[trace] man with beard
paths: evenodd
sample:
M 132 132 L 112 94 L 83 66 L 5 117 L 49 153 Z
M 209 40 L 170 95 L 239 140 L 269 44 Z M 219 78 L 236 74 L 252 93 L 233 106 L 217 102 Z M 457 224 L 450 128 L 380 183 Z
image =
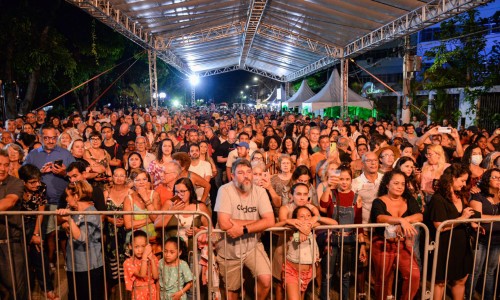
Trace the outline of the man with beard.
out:
M 191 159 L 191 163 L 189 169 L 189 171 L 193 172 L 197 174 L 209 183 L 212 176 L 212 169 L 211 164 L 207 161 L 200 160 L 200 148 L 199 144 L 191 144 L 190 146 L 189 155 Z M 196 192 L 198 201 L 200 201 L 202 197 L 204 191 L 204 187 L 196 187 Z
M 263 188 L 253 184 L 253 174 L 250 162 L 246 159 L 237 159 L 232 166 L 233 180 L 219 189 L 215 206 L 215 210 L 218 214 L 218 220 L 217 227 L 227 232 L 227 241 L 221 240 L 217 245 L 217 260 L 223 280 L 228 291 L 227 299 L 234 300 L 239 298 L 238 290 L 242 287 L 241 269 L 244 264 L 256 277 L 256 292 L 255 299 L 266 299 L 271 287 L 271 274 L 270 262 L 257 233 L 261 232 L 275 224 L 273 210 L 268 195 Z

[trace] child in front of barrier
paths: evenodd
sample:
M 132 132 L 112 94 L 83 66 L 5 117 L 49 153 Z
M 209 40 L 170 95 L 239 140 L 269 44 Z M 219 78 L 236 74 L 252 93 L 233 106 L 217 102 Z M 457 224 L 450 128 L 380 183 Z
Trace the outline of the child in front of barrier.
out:
M 158 260 L 154 254 L 151 246 L 148 242 L 148 235 L 142 230 L 133 231 L 129 246 L 132 250 L 133 256 L 124 261 L 124 274 L 126 290 L 131 293 L 131 299 L 138 300 L 158 300 L 158 295 L 155 280 L 158 280 Z
M 318 216 L 314 217 L 311 209 L 306 206 L 299 206 L 293 210 L 292 219 L 286 220 L 286 225 L 296 228 L 297 230 L 291 237 L 287 244 L 287 248 L 286 259 L 283 267 L 282 280 L 286 291 L 287 299 L 304 299 L 305 293 L 313 275 L 313 266 L 319 262 L 319 249 L 316 240 L 312 231 L 313 228 L 320 225 L 319 221 L 324 224 L 331 225 L 337 225 L 336 221 L 332 219 Z
M 193 275 L 186 260 L 188 251 L 187 250 L 186 243 L 177 237 L 171 237 L 165 242 L 164 249 L 164 254 L 159 263 L 159 274 L 160 296 L 161 300 L 187 300 L 186 292 L 192 288 L 193 284 Z

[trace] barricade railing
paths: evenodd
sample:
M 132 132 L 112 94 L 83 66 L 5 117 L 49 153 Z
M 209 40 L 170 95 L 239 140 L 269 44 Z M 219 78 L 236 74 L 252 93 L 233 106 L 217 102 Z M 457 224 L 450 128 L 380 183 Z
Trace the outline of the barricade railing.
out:
M 321 251 L 323 255 L 322 259 L 327 261 L 320 265 L 327 265 L 327 269 L 322 269 L 322 273 L 326 272 L 326 276 L 322 276 L 323 280 L 331 278 L 339 270 L 339 278 L 340 284 L 338 288 L 339 299 L 352 299 L 347 295 L 342 295 L 346 292 L 342 289 L 345 280 L 350 283 L 349 277 L 354 277 L 354 293 L 356 300 L 358 295 L 358 285 L 365 289 L 366 299 L 372 299 L 371 285 L 373 281 L 371 276 L 377 272 L 388 273 L 384 272 L 386 267 L 392 268 L 392 264 L 387 265 L 385 262 L 387 255 L 383 255 L 382 262 L 383 270 L 374 270 L 373 255 L 373 239 L 377 239 L 377 246 L 383 246 L 383 254 L 390 248 L 396 251 L 395 267 L 392 271 L 396 276 L 395 284 L 392 288 L 394 297 L 400 293 L 398 284 L 397 275 L 403 269 L 399 261 L 400 251 L 407 251 L 409 254 L 410 264 L 403 262 L 404 267 L 410 270 L 403 270 L 408 272 L 408 289 L 413 288 L 416 283 L 420 292 L 420 299 L 427 299 L 430 293 L 426 288 L 426 281 L 429 245 L 429 232 L 427 227 L 421 223 L 417 223 L 413 224 L 418 230 L 420 234 L 417 238 L 421 237 L 423 244 L 420 259 L 421 262 L 416 269 L 414 257 L 415 258 L 413 243 L 410 250 L 406 249 L 410 243 L 404 243 L 401 239 L 396 241 L 387 239 L 376 234 L 376 229 L 386 229 L 392 225 L 384 224 L 337 225 L 331 226 L 318 226 L 311 231 L 316 237 L 320 236 L 326 236 L 326 253 L 321 249 L 312 248 L 314 258 L 315 256 L 315 251 Z M 285 262 L 287 252 L 286 243 L 292 235 L 290 228 L 278 227 L 273 227 L 265 231 L 270 233 L 267 242 L 269 249 L 266 250 L 270 259 L 271 269 L 274 264 L 275 257 L 277 250 L 282 244 L 273 242 L 273 239 L 280 239 L 272 235 L 282 234 L 284 245 L 283 254 L 277 254 L 283 256 L 282 261 Z M 344 277 L 344 259 L 350 259 L 352 262 L 352 253 L 347 253 L 347 243 L 344 238 L 349 236 L 349 233 L 357 235 L 364 232 L 366 242 L 369 246 L 368 256 L 364 264 L 359 261 L 360 245 L 357 237 L 349 249 L 354 251 L 354 259 L 353 274 L 349 271 Z M 210 237 L 214 243 L 222 243 L 217 248 L 225 253 L 228 245 L 227 237 L 227 233 L 221 230 L 214 230 Z M 312 288 L 311 299 L 320 299 L 315 292 L 317 284 L 315 280 L 317 265 L 311 266 L 313 273 L 311 283 Z M 334 270 L 329 269 L 332 265 L 330 260 L 335 247 L 338 252 L 336 256 L 339 260 L 337 262 L 338 268 Z M 325 294 L 330 300 L 331 284 L 322 284 L 320 291 L 324 293 L 321 299 L 325 299 Z M 389 281 L 395 278 L 391 276 L 389 279 L 382 277 L 381 286 L 381 293 L 387 285 L 393 286 Z M 244 282 L 243 266 L 244 262 L 242 256 L 240 256 L 240 282 Z M 361 283 L 358 282 L 358 272 L 365 272 L 368 278 Z M 271 283 L 271 299 L 275 299 L 275 286 Z M 254 293 L 258 294 L 257 285 L 257 277 L 254 275 Z M 336 244 L 332 245 L 331 236 L 341 237 Z M 219 287 L 210 286 L 211 282 L 209 284 L 209 292 L 212 292 Z M 412 275 L 419 275 L 417 282 L 412 281 Z M 200 236 L 209 232 L 201 230 L 196 236 Z M 244 298 L 243 287 L 241 287 L 240 295 L 242 300 Z M 194 248 L 196 248 L 198 238 L 194 237 Z M 374 295 L 374 299 L 381 299 L 382 295 Z M 286 299 L 287 290 L 284 288 L 284 295 L 283 299 Z M 282 284 L 286 286 L 286 275 Z M 219 274 L 223 277 L 227 278 L 227 274 Z M 225 285 L 225 292 L 228 292 L 227 285 Z M 261 233 L 257 233 L 249 235 L 261 235 Z M 351 289 L 346 289 L 349 294 Z
M 455 278 L 456 274 L 449 274 L 449 268 L 450 264 L 458 264 L 464 271 L 469 271 L 467 280 L 465 284 L 465 299 L 474 299 L 474 295 L 478 279 L 482 273 L 485 275 L 481 287 L 481 299 L 497 299 L 498 295 L 498 285 L 500 265 L 500 245 L 493 243 L 493 237 L 499 238 L 498 232 L 494 234 L 494 226 L 500 224 L 500 218 L 482 218 L 476 219 L 459 220 L 457 219 L 443 221 L 436 229 L 435 241 L 430 249 L 434 250 L 430 282 L 430 294 L 434 299 L 438 298 L 446 299 L 446 285 L 451 279 L 455 280 L 461 278 Z M 443 295 L 435 295 L 438 280 L 441 285 L 439 288 Z M 465 269 L 473 267 L 471 271 Z
M 367 299 L 380 297 L 371 291 L 370 286 L 374 284 L 372 278 L 378 265 L 386 267 L 387 252 L 393 251 L 396 255 L 394 273 L 399 273 L 409 265 L 401 265 L 400 259 L 401 251 L 407 249 L 411 244 L 387 239 L 376 233 L 377 229 L 387 229 L 390 224 L 361 224 L 357 225 L 321 226 L 314 228 L 312 232 L 318 236 L 326 234 L 326 253 L 322 253 L 326 268 L 322 270 L 328 279 L 339 271 L 340 287 L 336 289 L 341 298 L 345 292 L 341 289 L 344 282 L 344 260 L 347 256 L 345 242 L 349 231 L 356 235 L 364 231 L 367 243 L 370 247 L 366 263 L 362 267 L 359 261 L 360 245 L 357 238 L 353 244 L 354 258 L 353 274 L 349 276 L 354 282 L 354 294 L 361 293 L 358 289 L 364 285 Z M 435 242 L 429 243 L 429 230 L 421 223 L 413 224 L 420 232 L 422 242 L 419 268 L 420 272 L 419 285 L 421 299 L 430 299 L 434 295 L 438 265 L 438 260 L 433 260 L 429 288 L 426 281 L 429 252 L 433 253 L 435 258 L 439 256 L 440 251 L 447 251 L 445 257 L 449 257 L 449 253 L 455 251 L 451 242 L 447 240 L 448 244 L 443 249 L 442 229 L 454 225 L 452 229 L 444 231 L 452 237 L 458 233 L 458 225 L 476 223 L 486 229 L 489 234 L 482 236 L 481 231 L 475 231 L 466 237 L 470 238 L 475 236 L 475 242 L 470 246 L 473 251 L 473 272 L 470 274 L 466 298 L 470 298 L 474 292 L 471 288 L 479 276 L 476 266 L 486 262 L 483 272 L 488 275 L 492 265 L 496 266 L 492 285 L 485 282 L 479 285 L 482 296 L 490 287 L 494 296 L 498 294 L 499 263 L 498 246 L 491 243 L 494 237 L 493 228 L 500 220 L 496 219 L 472 219 L 470 220 L 452 220 L 443 222 L 437 229 Z M 34 277 L 30 277 L 32 265 L 28 258 L 30 256 L 26 234 L 29 229 L 28 217 L 43 216 L 56 216 L 56 212 L 12 212 L 0 212 L 0 223 L 5 227 L 6 239 L 0 241 L 0 245 L 8 255 L 7 260 L 0 262 L 2 270 L 10 269 L 8 273 L 2 275 L 13 283 L 21 274 L 26 284 L 22 287 L 27 294 L 26 299 L 32 299 L 32 289 Z M 90 227 L 87 223 L 89 216 L 100 215 L 98 232 L 101 237 L 99 247 L 101 265 L 106 267 L 107 243 L 112 243 L 105 239 L 104 217 L 130 215 L 137 216 L 152 215 L 163 216 L 188 215 L 204 217 L 208 223 L 207 229 L 199 231 L 193 239 L 193 249 L 197 250 L 199 245 L 198 238 L 203 234 L 207 234 L 207 287 L 209 296 L 219 288 L 214 286 L 213 269 L 214 264 L 213 247 L 214 243 L 224 243 L 226 232 L 212 229 L 210 216 L 201 212 L 175 211 L 126 212 L 120 211 L 74 211 L 67 214 L 80 216 L 85 228 Z M 280 233 L 286 242 L 293 235 L 289 228 L 270 228 L 265 243 L 270 246 L 266 249 L 272 266 L 275 259 L 275 252 Z M 38 281 L 42 291 L 46 290 L 48 282 L 51 278 L 45 262 L 47 258 L 46 246 L 43 242 L 39 245 L 40 265 L 40 277 Z M 193 291 L 190 297 L 200 299 L 199 265 L 200 253 L 193 250 L 193 267 L 195 278 Z M 63 277 L 62 273 L 58 267 L 54 275 L 56 293 L 61 297 L 65 292 L 61 284 Z M 373 249 L 375 242 L 383 254 L 381 263 L 375 264 Z M 117 258 L 119 241 L 117 235 L 118 228 L 115 223 L 111 227 L 114 234 L 114 250 Z M 86 242 L 84 254 L 85 266 L 90 267 L 89 246 Z M 337 247 L 339 260 L 336 265 L 331 263 L 333 246 Z M 117 286 L 119 291 L 117 299 L 126 299 L 122 291 L 124 282 L 118 279 Z M 392 279 L 386 278 L 384 271 L 380 287 L 383 292 Z M 396 279 L 392 288 L 393 295 L 399 295 L 402 288 Z M 68 250 L 75 252 L 73 234 L 70 230 L 68 240 L 70 244 Z M 313 299 L 319 299 L 315 292 L 318 283 L 313 279 L 311 284 Z M 75 255 L 71 255 L 68 268 L 75 271 Z M 73 287 L 80 283 L 74 272 L 70 278 Z M 108 299 L 109 286 L 105 284 L 102 299 Z M 367 278 L 363 279 L 363 285 L 357 280 L 361 269 Z M 413 257 L 417 254 L 409 250 L 410 267 L 412 271 Z M 23 299 L 16 295 L 18 289 L 12 288 L 12 299 Z M 167 229 L 163 227 L 156 230 L 164 238 Z M 341 237 L 336 245 L 332 245 L 332 235 Z M 103 269 L 103 282 L 108 281 L 110 275 Z M 56 253 L 64 253 L 57 242 L 54 249 Z M 3 288 L 9 283 L 0 282 L 0 293 L 6 292 Z M 60 255 L 55 255 L 56 266 L 61 266 Z M 55 230 L 56 241 L 60 241 L 61 231 Z M 120 278 L 121 261 L 117 260 L 117 271 Z M 282 255 L 286 257 L 287 252 L 286 243 L 284 243 Z M 332 287 L 326 284 L 326 293 L 330 294 Z M 415 282 L 410 280 L 408 288 L 411 290 Z M 275 286 L 271 285 L 271 294 L 275 294 Z M 316 267 L 312 267 L 314 279 L 316 275 Z M 90 281 L 91 274 L 87 271 L 86 278 Z M 177 234 L 182 226 L 177 222 Z M 478 254 L 485 249 L 484 258 Z M 83 240 L 88 241 L 89 237 L 84 235 Z M 146 226 L 152 223 L 147 218 Z M 87 288 L 92 294 L 92 286 Z M 15 259 L 22 256 L 21 262 Z M 11 218 L 20 218 L 17 222 Z M 163 251 L 164 243 L 159 247 Z M 444 265 L 447 269 L 448 260 Z M 337 269 L 331 270 L 330 265 Z M 58 222 L 56 218 L 51 222 Z M 409 277 L 413 275 L 410 270 Z M 46 239 L 42 236 L 42 241 Z
M 39 254 L 37 265 L 40 269 L 38 276 L 39 288 L 45 293 L 50 282 L 55 281 L 54 292 L 61 298 L 66 292 L 75 294 L 74 299 L 78 299 L 76 294 L 77 284 L 81 284 L 75 274 L 75 270 L 82 267 L 81 263 L 76 262 L 75 244 L 73 231 L 69 229 L 67 236 L 71 253 L 70 264 L 64 267 L 73 270 L 71 278 L 67 278 L 68 288 L 72 282 L 73 291 L 65 291 L 66 287 L 61 284 L 63 277 L 59 268 L 61 264 L 59 253 L 65 253 L 66 249 L 61 250 L 58 243 L 62 238 L 59 228 L 61 222 L 57 218 L 58 214 L 54 211 L 5 211 L 0 213 L 0 226 L 5 228 L 6 239 L 0 241 L 0 247 L 6 247 L 6 251 L 2 250 L 9 257 L 2 257 L 8 261 L 0 261 L 2 271 L 6 270 L 8 264 L 9 274 L 4 274 L 0 283 L 0 295 L 14 299 L 32 299 L 34 282 L 31 280 L 36 280 L 31 273 L 34 267 L 34 262 L 31 258 L 33 247 L 27 239 L 27 233 L 32 236 L 34 226 L 43 227 L 38 216 L 44 216 L 45 223 L 48 217 L 53 216 L 54 228 L 58 228 L 55 232 L 55 268 L 54 280 L 49 276 L 48 263 L 44 234 L 40 235 L 41 243 L 36 248 Z M 96 240 L 99 244 L 100 262 L 95 259 L 89 248 L 89 241 L 95 237 L 83 236 L 78 236 L 84 243 L 84 249 L 83 253 L 86 267 L 86 278 L 89 282 L 88 291 L 88 299 L 92 299 L 93 289 L 91 284 L 93 275 L 102 276 L 104 290 L 100 296 L 95 298 L 108 300 L 109 292 L 108 283 L 109 279 L 106 270 L 107 263 L 106 259 L 108 240 L 106 241 L 104 217 L 111 216 L 121 218 L 126 215 L 130 215 L 134 217 L 141 217 L 153 215 L 160 216 L 192 215 L 194 217 L 206 218 L 208 225 L 206 230 L 210 237 L 212 229 L 211 218 L 206 213 L 194 211 L 71 211 L 66 215 L 73 216 L 79 216 L 79 221 L 86 233 L 89 233 L 90 216 L 99 216 L 96 234 Z M 114 239 L 113 251 L 117 260 L 116 270 L 118 278 L 117 283 L 118 291 L 115 299 L 129 299 L 124 292 L 123 270 L 119 257 L 125 253 L 117 253 L 124 246 L 119 243 L 117 234 L 120 227 L 113 223 L 112 228 Z M 91 274 L 91 264 L 102 265 L 102 274 Z M 162 227 L 155 230 L 165 239 L 166 228 Z M 149 218 L 145 218 L 145 228 L 154 223 Z M 134 223 L 138 223 L 137 219 L 132 218 L 131 225 L 134 230 L 143 228 L 135 228 Z M 164 252 L 164 239 L 159 240 L 162 253 Z M 208 252 L 213 253 L 212 243 L 208 243 Z M 177 234 L 182 225 L 177 221 Z M 194 277 L 194 285 L 198 285 L 198 278 Z M 209 273 L 209 283 L 212 279 L 210 271 Z

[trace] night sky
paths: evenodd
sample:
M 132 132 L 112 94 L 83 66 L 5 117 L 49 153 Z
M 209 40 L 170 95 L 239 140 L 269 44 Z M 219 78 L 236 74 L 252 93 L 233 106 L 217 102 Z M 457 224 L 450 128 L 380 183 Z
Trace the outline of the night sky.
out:
M 200 77 L 200 82 L 196 88 L 196 98 L 208 100 L 213 99 L 215 103 L 226 102 L 232 99 L 239 99 L 240 95 L 240 91 L 244 91 L 247 95 L 251 94 L 245 89 L 245 85 L 253 85 L 253 78 L 256 77 L 263 78 L 255 74 L 245 71 L 233 71 L 227 73 L 201 78 Z M 277 86 L 279 82 L 275 82 Z

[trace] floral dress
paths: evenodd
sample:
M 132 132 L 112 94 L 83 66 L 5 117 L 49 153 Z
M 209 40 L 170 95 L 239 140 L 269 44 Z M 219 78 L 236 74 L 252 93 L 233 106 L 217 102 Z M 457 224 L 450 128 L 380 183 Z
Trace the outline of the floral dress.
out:
M 136 277 L 134 274 L 140 270 L 141 266 L 141 260 L 134 257 L 127 259 L 124 264 L 125 285 L 127 291 L 132 291 L 132 300 L 158 300 L 157 291 L 155 281 L 151 276 L 151 268 L 149 265 L 147 276 L 143 278 Z M 153 255 L 152 261 L 148 262 L 151 264 L 158 264 L 158 259 Z
M 119 278 L 123 278 L 123 265 L 126 258 L 126 251 L 125 247 L 126 241 L 126 230 L 124 226 L 115 228 L 115 225 L 107 221 L 106 226 L 106 252 L 107 266 L 108 276 L 114 280 L 116 280 Z M 116 205 L 114 201 L 109 197 L 106 200 L 106 211 L 123 211 L 123 203 Z M 123 218 L 123 215 L 113 215 L 113 217 L 118 218 Z
M 160 296 L 161 300 L 168 300 L 172 299 L 172 295 L 176 292 L 180 291 L 185 285 L 193 280 L 193 275 L 187 263 L 183 260 L 179 260 L 179 266 L 167 266 L 162 258 L 159 263 L 159 274 Z M 183 300 L 187 300 L 186 294 L 183 294 L 180 299 Z
M 152 179 L 153 183 L 153 189 L 155 189 L 161 184 L 163 176 L 164 169 L 160 162 L 157 160 L 155 160 L 150 163 L 148 168 L 147 171 L 150 175 Z

